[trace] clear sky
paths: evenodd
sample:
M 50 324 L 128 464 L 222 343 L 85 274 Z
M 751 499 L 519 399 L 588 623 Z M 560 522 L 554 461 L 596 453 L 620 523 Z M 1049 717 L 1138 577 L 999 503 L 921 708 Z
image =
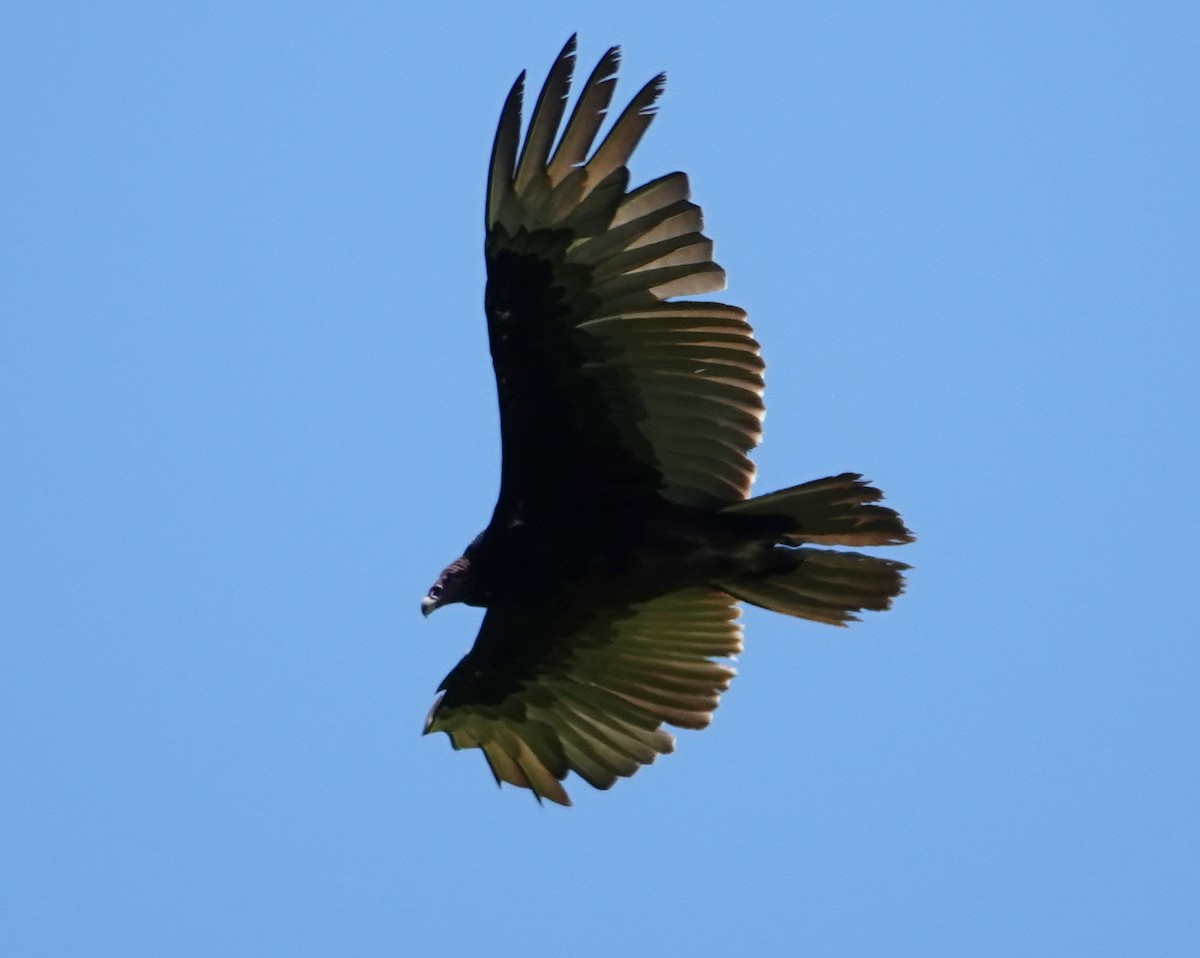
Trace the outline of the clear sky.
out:
M 575 15 L 563 3 L 5 4 L 0 17 L 0 556 L 0 952 L 12 956 L 513 955 L 1019 956 L 1200 955 L 1200 827 L 1196 509 L 1200 294 L 1200 14 L 1195 3 L 607 3 Z M 750 610 L 740 672 L 708 732 L 680 733 L 677 752 L 604 794 L 574 782 L 575 808 L 539 807 L 524 790 L 495 788 L 481 756 L 417 734 L 438 682 L 473 640 L 481 614 L 459 606 L 422 621 L 418 599 L 489 517 L 499 480 L 496 409 L 482 315 L 482 199 L 489 145 L 504 93 L 522 67 L 539 83 L 565 38 L 578 30 L 585 69 L 613 42 L 626 50 L 619 99 L 665 68 L 668 92 L 633 169 L 637 181 L 685 168 L 731 282 L 725 298 L 750 310 L 769 368 L 759 492 L 851 468 L 880 483 L 921 540 L 892 554 L 917 566 L 896 609 L 843 631 Z

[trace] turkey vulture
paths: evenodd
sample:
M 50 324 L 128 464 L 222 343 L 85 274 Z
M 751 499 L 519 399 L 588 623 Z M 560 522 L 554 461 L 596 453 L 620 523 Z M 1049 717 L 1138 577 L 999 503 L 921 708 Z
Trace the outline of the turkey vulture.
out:
M 457 601 L 487 609 L 476 643 L 442 682 L 424 732 L 446 731 L 455 748 L 481 748 L 496 779 L 530 789 L 538 798 L 569 805 L 562 781 L 570 771 L 602 790 L 674 747 L 663 727 L 704 728 L 734 673 L 725 663 L 741 650 L 738 600 L 801 618 L 843 626 L 861 610 L 884 610 L 902 589 L 904 563 L 816 546 L 880 546 L 913 540 L 895 511 L 876 504 L 882 493 L 848 472 L 748 499 L 754 468 L 747 456 L 761 437 L 763 362 L 743 309 L 718 303 L 675 299 L 725 288 L 725 273 L 715 263 L 684 173 L 674 172 L 630 190 L 627 162 L 651 120 L 666 77 L 660 74 L 641 88 L 596 148 L 592 149 L 613 93 L 619 52 L 612 47 L 591 73 L 560 136 L 575 58 L 574 36 L 553 63 L 521 142 L 522 72 L 503 105 L 490 163 L 486 202 L 486 317 L 499 398 L 503 466 L 498 500 L 488 527 L 443 571 L 422 602 L 423 614 Z

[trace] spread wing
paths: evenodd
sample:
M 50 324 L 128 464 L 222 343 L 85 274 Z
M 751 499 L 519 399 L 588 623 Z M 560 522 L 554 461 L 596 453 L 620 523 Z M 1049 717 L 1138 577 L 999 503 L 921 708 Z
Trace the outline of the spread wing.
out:
M 456 749 L 480 747 L 496 779 L 531 789 L 537 797 L 569 805 L 561 780 L 572 770 L 597 789 L 606 789 L 673 748 L 673 738 L 660 727 L 665 723 L 686 728 L 705 728 L 734 670 L 710 659 L 732 657 L 741 650 L 737 600 L 722 592 L 690 588 L 628 608 L 584 613 L 574 619 L 504 607 L 489 609 L 474 647 L 444 680 L 424 732 L 446 731 Z
M 599 500 L 612 510 L 655 494 L 681 504 L 709 507 L 746 498 L 754 472 L 747 455 L 761 436 L 763 363 L 742 309 L 709 302 L 670 301 L 670 297 L 707 293 L 724 287 L 724 271 L 711 260 L 712 244 L 701 232 L 701 210 L 689 200 L 687 177 L 677 171 L 629 191 L 627 162 L 650 122 L 666 77 L 656 76 L 637 93 L 596 148 L 592 148 L 613 93 L 619 51 L 609 49 L 588 79 L 560 137 L 574 61 L 574 37 L 555 62 L 538 99 L 524 142 L 520 144 L 523 73 L 504 104 L 491 160 L 486 206 L 487 320 L 498 389 L 503 451 L 501 490 L 494 521 L 522 520 L 538 510 Z

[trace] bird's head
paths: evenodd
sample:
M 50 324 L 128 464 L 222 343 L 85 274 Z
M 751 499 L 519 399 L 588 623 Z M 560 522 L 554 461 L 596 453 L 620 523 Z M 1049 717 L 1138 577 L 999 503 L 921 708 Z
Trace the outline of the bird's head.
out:
M 464 556 L 455 560 L 443 570 L 421 603 L 422 614 L 427 616 L 441 606 L 462 601 L 469 601 L 469 591 L 473 582 L 473 571 L 468 557 Z

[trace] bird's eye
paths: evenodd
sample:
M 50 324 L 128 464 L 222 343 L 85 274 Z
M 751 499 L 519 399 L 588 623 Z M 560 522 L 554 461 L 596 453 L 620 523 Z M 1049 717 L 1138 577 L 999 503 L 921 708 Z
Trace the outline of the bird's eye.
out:
M 429 595 L 435 599 L 439 597 L 442 591 L 442 587 L 439 585 L 434 585 L 430 590 Z

